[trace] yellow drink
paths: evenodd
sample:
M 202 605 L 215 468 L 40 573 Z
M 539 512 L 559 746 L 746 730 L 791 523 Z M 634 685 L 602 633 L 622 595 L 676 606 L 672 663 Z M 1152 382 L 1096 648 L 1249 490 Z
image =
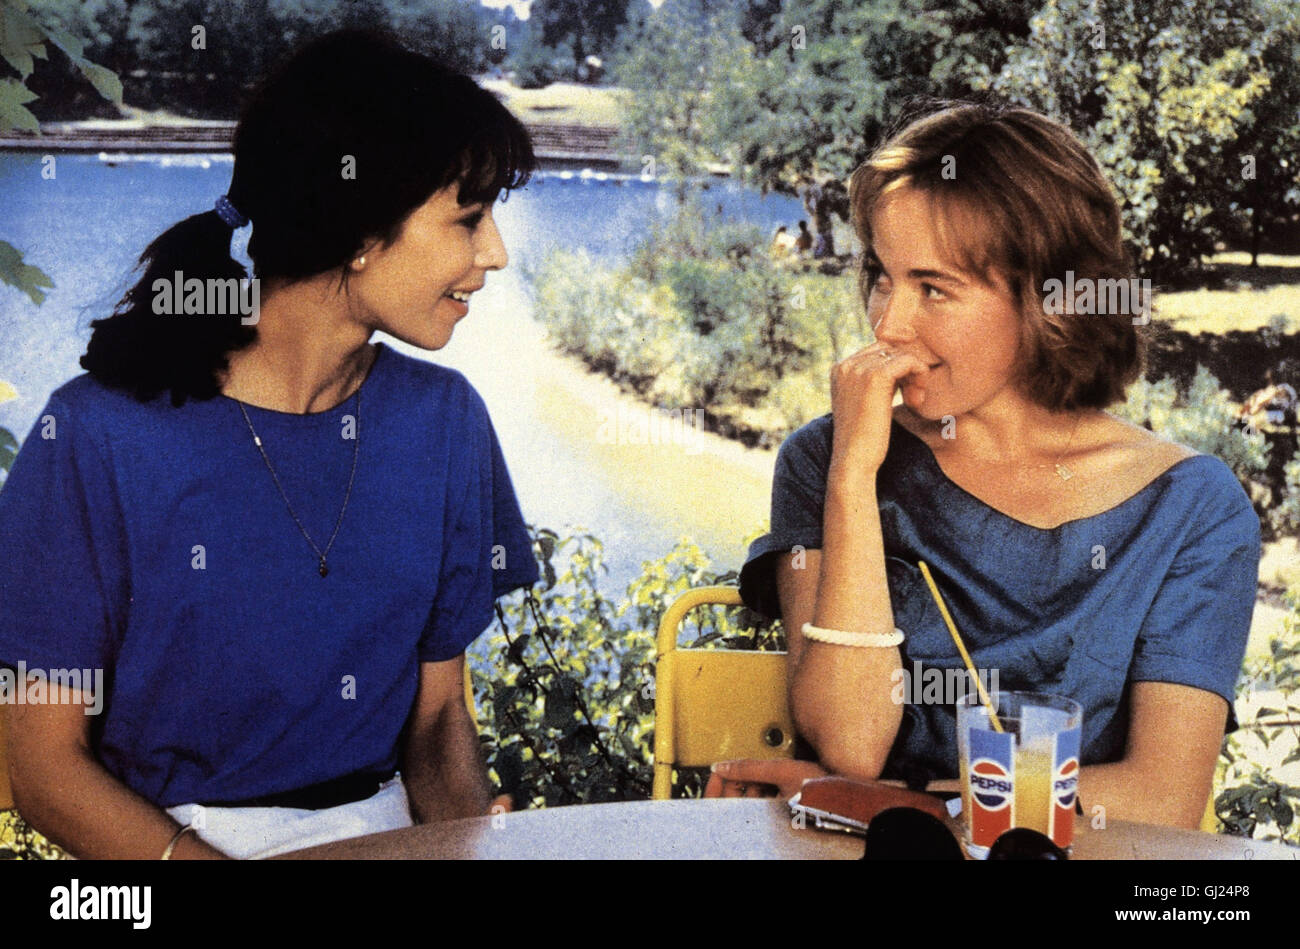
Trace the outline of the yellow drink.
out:
M 1017 749 L 1016 757 L 1014 797 L 1014 826 L 1028 828 L 1050 836 L 1050 816 L 1052 804 L 1051 792 L 1053 772 L 1052 765 L 1052 751 L 1050 745 L 1036 744 Z

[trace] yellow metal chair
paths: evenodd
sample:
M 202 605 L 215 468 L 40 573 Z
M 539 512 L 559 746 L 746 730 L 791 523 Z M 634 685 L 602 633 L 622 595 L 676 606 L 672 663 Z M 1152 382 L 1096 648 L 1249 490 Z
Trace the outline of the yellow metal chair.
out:
M 653 800 L 670 799 L 673 766 L 701 767 L 732 758 L 788 758 L 793 756 L 794 726 L 787 706 L 785 653 L 736 650 L 678 650 L 677 639 L 680 625 L 691 610 L 702 605 L 740 606 L 742 602 L 737 587 L 708 587 L 691 590 L 679 597 L 661 617 L 657 638 L 657 656 Z M 1212 789 L 1199 828 L 1213 834 L 1218 826 Z
M 786 690 L 786 653 L 720 649 L 677 649 L 678 628 L 690 610 L 702 605 L 741 606 L 738 588 L 718 586 L 694 589 L 680 596 L 664 614 L 659 625 L 657 644 L 653 800 L 670 798 L 673 767 L 705 767 L 721 760 L 737 758 L 792 758 L 795 731 L 788 709 Z

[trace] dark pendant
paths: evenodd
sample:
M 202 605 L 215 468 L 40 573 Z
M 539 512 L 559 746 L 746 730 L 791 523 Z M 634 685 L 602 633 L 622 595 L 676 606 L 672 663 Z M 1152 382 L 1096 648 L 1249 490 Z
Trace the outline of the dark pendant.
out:
M 319 569 L 319 573 L 321 577 L 327 576 L 328 572 L 328 568 L 323 558 L 320 563 Z

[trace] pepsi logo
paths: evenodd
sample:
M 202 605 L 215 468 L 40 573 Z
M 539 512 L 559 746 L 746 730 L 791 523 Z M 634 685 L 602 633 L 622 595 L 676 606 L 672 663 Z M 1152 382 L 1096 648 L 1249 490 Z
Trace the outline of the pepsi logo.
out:
M 979 758 L 972 762 L 969 769 L 969 780 L 972 797 L 985 811 L 997 811 L 1010 806 L 1012 794 L 1012 785 L 1010 772 L 1000 763 L 989 758 Z
M 1073 807 L 1077 788 L 1079 764 L 1077 758 L 1072 757 L 1063 762 L 1057 770 L 1053 784 L 1053 796 L 1057 806 L 1068 809 Z

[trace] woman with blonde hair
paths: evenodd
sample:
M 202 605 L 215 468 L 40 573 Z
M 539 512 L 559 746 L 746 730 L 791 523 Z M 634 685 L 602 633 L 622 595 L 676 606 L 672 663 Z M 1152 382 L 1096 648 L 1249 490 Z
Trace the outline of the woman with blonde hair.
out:
M 917 789 L 954 790 L 958 766 L 953 701 L 898 700 L 900 673 L 964 667 L 917 565 L 929 564 L 978 670 L 997 670 L 999 689 L 1063 693 L 1084 706 L 1079 799 L 1086 813 L 1101 805 L 1109 818 L 1196 827 L 1206 804 L 1251 621 L 1259 553 L 1259 520 L 1228 466 L 1106 413 L 1141 371 L 1140 337 L 1149 302 L 1136 288 L 1122 247 L 1119 207 L 1097 163 L 1067 128 L 1033 111 L 959 102 L 911 123 L 877 150 L 851 177 L 851 205 L 864 254 L 860 285 L 876 341 L 832 368 L 832 412 L 795 432 L 780 450 L 773 486 L 771 532 L 753 544 L 740 581 L 747 604 L 782 620 L 790 638 L 790 703 L 798 729 L 821 762 L 734 762 L 719 766 L 709 793 L 754 794 L 765 784 L 793 793 L 802 778 L 828 770 L 859 777 L 898 779 Z

